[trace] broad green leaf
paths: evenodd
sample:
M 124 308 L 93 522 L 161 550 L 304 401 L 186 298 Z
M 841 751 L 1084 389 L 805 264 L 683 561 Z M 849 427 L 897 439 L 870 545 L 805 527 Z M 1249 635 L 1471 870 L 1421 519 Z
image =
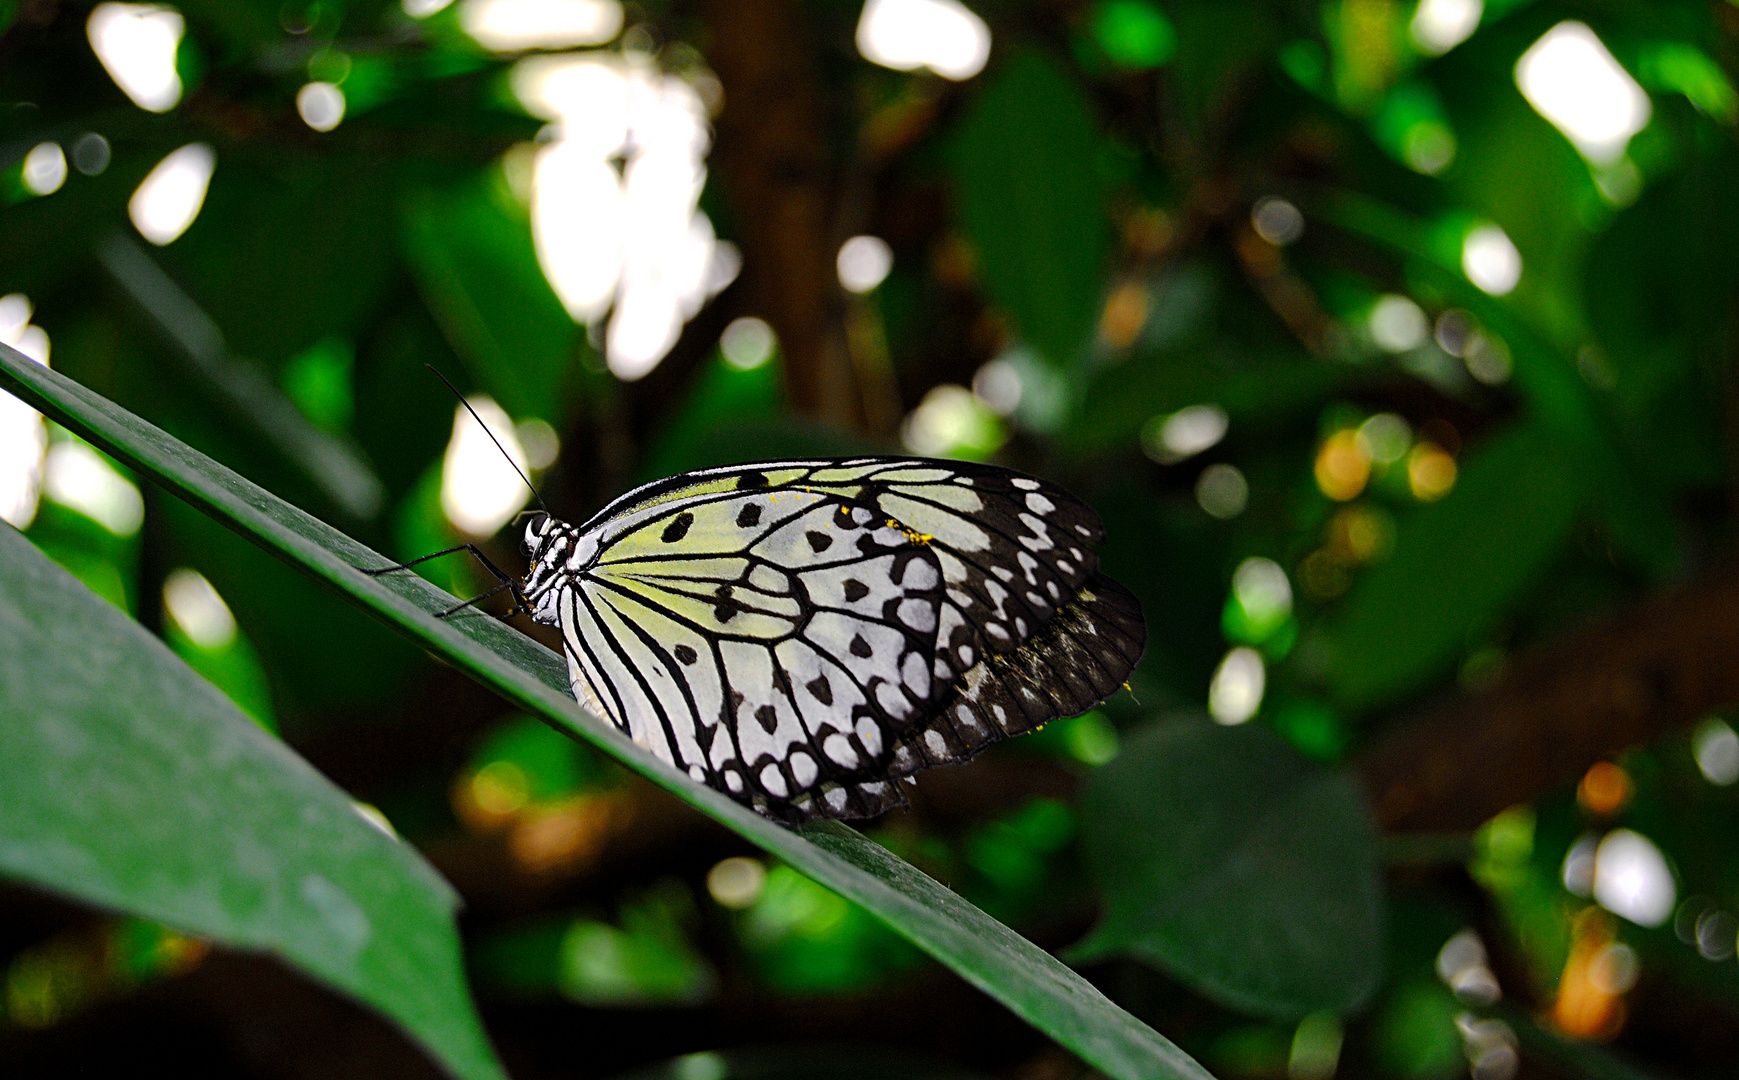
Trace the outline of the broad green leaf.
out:
M 1077 951 L 1078 956 L 1129 955 L 1152 963 L 1187 985 L 1230 1007 L 1263 1016 L 1293 1019 L 1323 1008 L 1346 1012 L 1364 1005 L 1381 981 L 1384 910 L 1375 828 L 1354 779 L 1311 763 L 1260 724 L 1226 728 L 1183 719 L 1153 726 L 1130 737 L 1116 759 L 1093 775 L 1082 797 L 1083 855 L 1106 900 L 1103 921 Z
M 328 585 L 457 669 L 567 733 L 588 742 L 808 876 L 860 905 L 1028 1022 L 1112 1077 L 1204 1080 L 1209 1075 L 1185 1053 L 1109 1000 L 1077 974 L 930 878 L 847 827 L 832 822 L 791 831 L 769 822 L 719 793 L 690 781 L 637 747 L 611 725 L 581 710 L 569 693 L 566 668 L 556 654 L 485 614 L 437 621 L 431 614 L 453 604 L 453 598 L 411 573 L 371 579 L 356 568 L 387 566 L 391 561 L 284 502 L 120 408 L 8 348 L 0 347 L 0 385 L 281 558 Z
M 1030 50 L 1016 53 L 1001 66 L 974 104 L 958 136 L 956 160 L 961 216 L 991 298 L 1013 319 L 1027 343 L 1054 363 L 1071 363 L 1082 350 L 1093 327 L 1104 286 L 1109 240 L 1103 190 L 1095 170 L 1101 144 L 1092 107 L 1065 70 L 1044 54 Z
M 1439 502 L 1420 507 L 1400 523 L 1393 556 L 1371 569 L 1355 586 L 1332 629 L 1331 686 L 1347 708 L 1362 709 L 1386 703 L 1438 673 L 1472 645 L 1493 620 L 1515 602 L 1563 546 L 1587 487 L 1543 425 L 1523 424 L 1492 438 L 1467 454 L 1453 490 Z
M 0 874 L 240 948 L 266 950 L 388 1015 L 464 1080 L 503 1077 L 470 1003 L 453 916 L 457 897 L 425 861 L 363 819 L 349 798 L 252 721 L 139 625 L 80 585 L 9 526 L 0 526 L 0 713 Z

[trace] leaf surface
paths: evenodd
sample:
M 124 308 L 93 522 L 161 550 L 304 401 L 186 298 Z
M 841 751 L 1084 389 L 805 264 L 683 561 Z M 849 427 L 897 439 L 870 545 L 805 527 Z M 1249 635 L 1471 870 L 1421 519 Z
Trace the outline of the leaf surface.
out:
M 1314 765 L 1258 723 L 1230 729 L 1188 720 L 1149 727 L 1129 740 L 1116 760 L 1095 773 L 1083 795 L 1083 856 L 1107 898 L 1103 921 L 1077 951 L 1082 958 L 1118 954 L 1145 959 L 1218 1002 L 1252 1014 L 1292 1019 L 1320 1009 L 1350 1011 L 1367 1001 L 1381 980 L 1384 917 L 1375 828 L 1356 783 L 1344 773 Z
M 230 946 L 267 951 L 386 1014 L 462 1080 L 504 1077 L 470 1002 L 454 918 L 457 896 L 419 854 L 366 822 L 346 795 L 254 722 L 138 624 L 78 583 L 8 525 L 0 525 L 0 727 L 0 873 Z

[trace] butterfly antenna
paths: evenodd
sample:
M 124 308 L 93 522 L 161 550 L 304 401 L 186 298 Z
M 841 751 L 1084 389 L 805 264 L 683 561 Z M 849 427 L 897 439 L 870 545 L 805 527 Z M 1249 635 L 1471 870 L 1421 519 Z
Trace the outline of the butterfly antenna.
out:
M 496 446 L 510 466 L 523 481 L 544 513 L 554 517 L 541 495 L 526 475 L 515 462 L 469 402 L 453 383 L 432 364 L 424 365 L 451 390 L 466 410 L 470 413 L 481 429 Z

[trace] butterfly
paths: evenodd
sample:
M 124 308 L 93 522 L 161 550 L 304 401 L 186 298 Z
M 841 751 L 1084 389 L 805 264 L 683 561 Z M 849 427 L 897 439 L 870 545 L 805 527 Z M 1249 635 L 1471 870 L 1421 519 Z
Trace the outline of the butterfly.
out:
M 502 586 L 535 622 L 560 628 L 572 691 L 579 702 L 686 775 L 783 822 L 873 817 L 908 802 L 903 786 L 920 770 L 967 760 L 991 744 L 1086 710 L 1122 689 L 1146 646 L 1139 601 L 1099 570 L 1092 546 L 1104 538 L 1100 519 L 1086 504 L 1046 481 L 992 465 L 897 457 L 761 461 L 684 473 L 633 489 L 578 526 L 535 512 L 522 533 L 529 573 Z

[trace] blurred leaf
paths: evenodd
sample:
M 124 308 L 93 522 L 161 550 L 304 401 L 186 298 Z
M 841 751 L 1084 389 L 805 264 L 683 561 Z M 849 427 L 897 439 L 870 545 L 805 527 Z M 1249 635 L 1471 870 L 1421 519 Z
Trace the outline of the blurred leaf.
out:
M 9 717 L 0 738 L 0 871 L 43 887 L 240 948 L 264 949 L 383 1012 L 424 1045 L 455 1075 L 468 1078 L 503 1077 L 467 998 L 454 919 L 455 895 L 420 857 L 361 818 L 347 797 L 255 724 L 144 630 L 60 571 L 9 526 L 0 531 L 0 705 Z
M 891 928 L 1113 1078 L 1207 1078 L 1195 1061 L 1053 958 L 862 835 L 834 822 L 787 830 L 659 762 L 612 726 L 582 710 L 570 694 L 566 667 L 556 654 L 486 615 L 439 621 L 431 616 L 454 601 L 413 574 L 374 579 L 358 572 L 357 565 L 386 566 L 390 561 L 266 492 L 129 413 L 8 348 L 0 347 L 0 385 L 298 568 L 346 594 L 352 601 L 491 689 L 577 738 L 592 743 L 649 780 L 886 922 Z
M 738 936 L 762 977 L 775 988 L 790 994 L 854 994 L 885 980 L 890 972 L 911 966 L 916 957 L 912 949 L 861 908 L 790 867 L 773 866 L 753 904 L 735 920 Z
M 962 223 L 975 251 L 981 275 L 992 299 L 1013 319 L 1025 341 L 1055 364 L 1073 363 L 1087 342 L 1102 298 L 1109 243 L 1104 191 L 1094 169 L 1101 145 L 1093 109 L 1065 69 L 1043 53 L 1022 49 L 1003 62 L 979 93 L 958 134 L 955 159 Z
M 1103 921 L 1075 952 L 1076 961 L 1121 954 L 1148 961 L 1210 998 L 1254 1015 L 1293 1019 L 1323 1008 L 1350 1012 L 1369 999 L 1381 979 L 1384 906 L 1374 826 L 1354 779 L 1307 761 L 1260 724 L 1229 728 L 1182 720 L 1154 725 L 1127 738 L 1117 759 L 1091 776 L 1081 801 L 1084 858 L 1106 897 Z
M 966 1071 L 948 1062 L 922 1057 L 893 1046 L 879 1045 L 797 1043 L 757 1048 L 742 1048 L 688 1054 L 657 1065 L 619 1076 L 616 1080 L 814 1080 L 818 1077 L 841 1080 L 984 1080 L 983 1074 Z
M 708 1000 L 718 992 L 718 976 L 709 962 L 696 951 L 683 924 L 693 920 L 694 904 L 685 884 L 670 878 L 623 905 L 620 927 L 593 920 L 577 920 L 567 929 L 560 944 L 558 986 L 568 999 L 593 1007 L 666 1005 L 693 1006 Z
M 1537 420 L 1552 432 L 1570 467 L 1583 479 L 1616 548 L 1657 577 L 1670 576 L 1682 559 L 1676 526 L 1650 474 L 1619 440 L 1617 426 L 1594 398 L 1590 388 L 1552 342 L 1507 299 L 1491 298 L 1468 283 L 1459 266 L 1461 238 L 1466 234 L 1466 220 L 1450 217 L 1433 229 L 1374 199 L 1343 194 L 1317 208 L 1331 221 L 1409 259 L 1409 276 L 1468 311 L 1506 343 L 1515 361 L 1513 384 Z
M 405 246 L 421 289 L 450 343 L 465 361 L 474 379 L 518 421 L 535 416 L 556 423 L 562 419 L 563 394 L 582 334 L 544 278 L 533 245 L 529 216 L 508 189 L 499 167 L 491 167 L 451 187 L 416 189 L 406 197 L 403 209 Z
M 1332 624 L 1333 657 L 1329 674 L 1331 687 L 1344 706 L 1357 711 L 1386 703 L 1440 672 L 1473 644 L 1490 623 L 1514 604 L 1562 548 L 1586 489 L 1584 479 L 1560 452 L 1553 436 L 1541 425 L 1523 423 L 1489 439 L 1466 454 L 1455 487 L 1441 501 L 1418 508 L 1400 522 L 1392 557 L 1369 570 L 1356 584 Z
M 220 147 L 207 199 L 184 237 L 158 254 L 216 322 L 235 352 L 276 365 L 327 335 L 352 335 L 386 288 L 392 266 L 391 174 L 386 163 L 366 154 L 285 155 L 248 146 Z
M 776 356 L 748 370 L 739 369 L 716 354 L 699 372 L 684 402 L 673 412 L 646 455 L 638 477 L 645 482 L 688 470 L 740 460 L 718 455 L 732 453 L 734 449 L 719 444 L 731 441 L 734 433 L 749 424 L 778 422 L 783 398 L 782 366 Z M 740 441 L 749 442 L 756 437 L 744 435 Z M 782 456 L 776 453 L 756 456 Z

